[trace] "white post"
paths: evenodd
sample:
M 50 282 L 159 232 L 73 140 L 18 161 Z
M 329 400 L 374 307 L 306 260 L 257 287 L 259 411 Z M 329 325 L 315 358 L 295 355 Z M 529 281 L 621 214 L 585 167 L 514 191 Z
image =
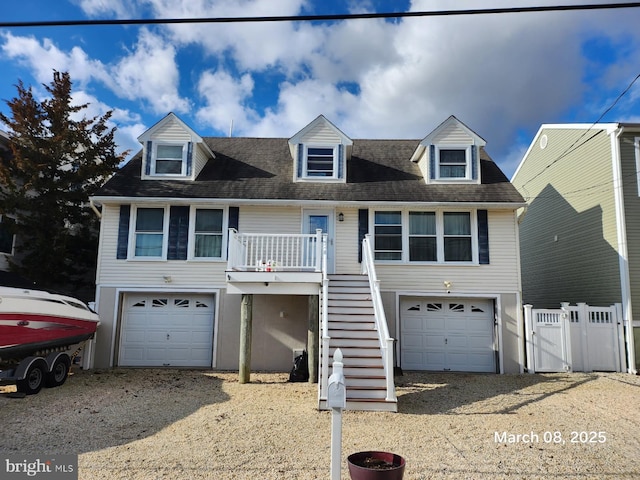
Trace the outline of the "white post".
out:
M 570 328 L 570 321 L 569 302 L 562 302 L 561 305 L 562 313 L 560 318 L 561 324 L 561 333 L 563 340 L 563 352 L 564 368 L 566 372 L 573 372 L 573 362 L 571 341 Z
M 331 453 L 331 480 L 340 480 L 341 476 L 341 453 L 342 431 L 342 411 L 346 406 L 346 388 L 342 362 L 343 356 L 339 348 L 334 352 L 333 372 L 329 380 L 327 400 L 327 406 L 332 409 Z
M 535 373 L 534 352 L 534 341 L 533 334 L 534 336 L 533 323 L 533 306 L 527 303 L 524 307 L 525 335 L 526 364 L 528 374 L 529 373 Z

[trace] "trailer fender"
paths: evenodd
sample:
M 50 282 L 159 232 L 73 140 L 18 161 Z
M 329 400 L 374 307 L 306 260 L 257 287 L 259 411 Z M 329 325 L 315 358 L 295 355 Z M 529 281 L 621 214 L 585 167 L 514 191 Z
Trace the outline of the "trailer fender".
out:
M 45 360 L 47 363 L 48 368 L 48 372 L 51 372 L 56 362 L 56 360 L 62 356 L 66 356 L 68 359 L 69 355 L 65 352 L 53 352 L 46 356 Z
M 20 361 L 14 373 L 14 377 L 16 381 L 20 381 L 25 379 L 27 371 L 28 371 L 32 364 L 36 362 L 41 362 L 45 360 L 40 357 L 34 356 L 30 356 Z M 49 365 L 47 363 L 47 369 L 49 369 Z

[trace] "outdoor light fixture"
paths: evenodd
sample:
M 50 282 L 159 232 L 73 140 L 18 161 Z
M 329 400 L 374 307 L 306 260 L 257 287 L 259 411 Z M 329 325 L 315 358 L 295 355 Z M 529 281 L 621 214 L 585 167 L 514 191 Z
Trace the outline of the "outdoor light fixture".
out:
M 341 211 L 338 215 L 338 220 L 339 222 L 343 222 L 344 220 L 344 215 Z
M 167 283 L 171 283 L 172 281 L 172 279 L 170 275 L 164 275 L 163 278 L 164 282 Z

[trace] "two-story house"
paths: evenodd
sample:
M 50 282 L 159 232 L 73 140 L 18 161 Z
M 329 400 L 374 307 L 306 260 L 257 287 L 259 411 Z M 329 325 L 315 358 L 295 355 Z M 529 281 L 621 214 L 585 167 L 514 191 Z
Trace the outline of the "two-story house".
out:
M 92 199 L 102 214 L 97 280 L 97 307 L 102 321 L 95 351 L 95 366 L 170 366 L 289 371 L 296 351 L 309 350 L 311 372 L 319 371 L 321 407 L 325 398 L 330 361 L 336 348 L 341 348 L 351 408 L 361 408 L 378 401 L 380 409 L 395 409 L 393 366 L 414 370 L 521 373 L 524 364 L 517 212 L 524 200 L 484 150 L 485 141 L 452 115 L 422 140 L 378 140 L 352 139 L 321 115 L 290 138 L 203 138 L 171 113 L 139 137 L 143 151 L 123 167 Z
M 546 124 L 541 126 L 529 147 L 511 181 L 527 201 L 527 208 L 522 211 L 520 222 L 523 294 L 525 302 L 537 308 L 558 308 L 561 302 L 580 303 L 603 306 L 621 303 L 624 325 L 633 325 L 633 334 L 626 330 L 627 369 L 634 374 L 640 359 L 640 321 L 634 319 L 633 312 L 640 312 L 640 187 L 640 123 L 606 123 L 602 124 Z

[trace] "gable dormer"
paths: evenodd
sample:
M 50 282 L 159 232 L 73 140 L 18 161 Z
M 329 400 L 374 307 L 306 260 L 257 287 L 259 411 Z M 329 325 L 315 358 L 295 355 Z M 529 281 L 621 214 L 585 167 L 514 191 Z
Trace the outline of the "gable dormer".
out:
M 462 122 L 452 115 L 421 141 L 411 159 L 418 164 L 424 176 L 426 183 L 432 184 L 437 183 L 481 183 L 480 174 L 479 148 L 486 146 L 486 141 L 470 129 Z
M 174 114 L 170 113 L 144 133 L 137 138 L 143 145 L 143 157 L 141 178 L 147 180 L 155 179 L 194 180 L 209 159 L 216 157 L 200 136 Z
M 346 182 L 346 163 L 351 154 L 353 141 L 322 115 L 320 115 L 303 129 L 289 139 L 289 146 L 294 163 L 294 181 L 309 182 Z

